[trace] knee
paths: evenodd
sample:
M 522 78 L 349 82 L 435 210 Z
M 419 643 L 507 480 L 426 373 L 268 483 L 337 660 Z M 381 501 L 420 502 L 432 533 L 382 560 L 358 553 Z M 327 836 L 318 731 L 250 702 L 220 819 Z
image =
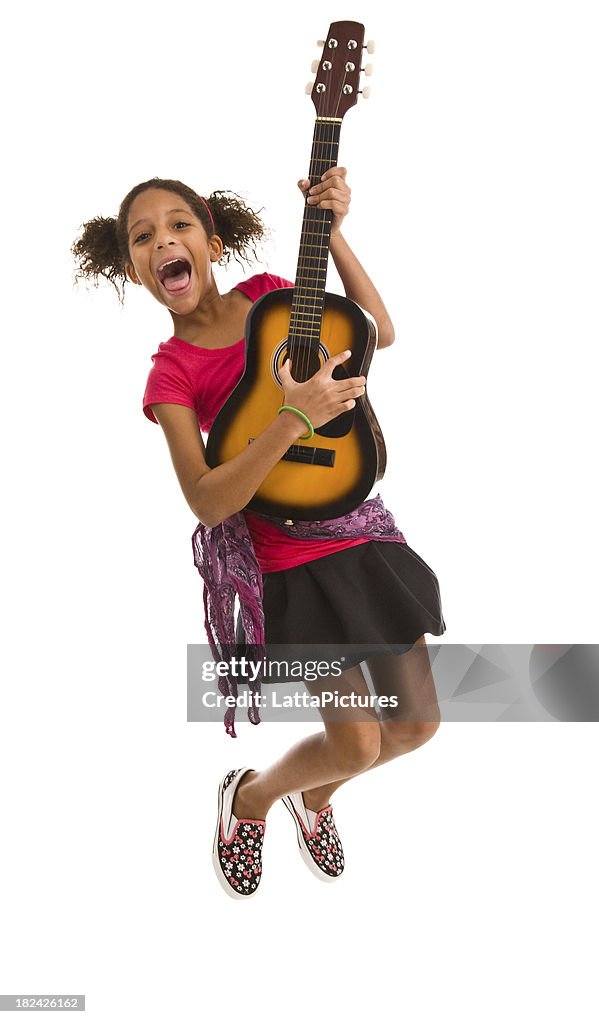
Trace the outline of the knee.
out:
M 382 725 L 385 747 L 389 753 L 399 755 L 409 750 L 415 749 L 427 742 L 434 736 L 440 726 L 440 716 L 429 715 L 426 721 L 399 721 L 387 720 Z
M 381 731 L 378 723 L 360 723 L 343 730 L 341 734 L 331 739 L 333 745 L 336 764 L 341 773 L 345 776 L 351 776 L 367 769 L 379 758 L 381 747 Z

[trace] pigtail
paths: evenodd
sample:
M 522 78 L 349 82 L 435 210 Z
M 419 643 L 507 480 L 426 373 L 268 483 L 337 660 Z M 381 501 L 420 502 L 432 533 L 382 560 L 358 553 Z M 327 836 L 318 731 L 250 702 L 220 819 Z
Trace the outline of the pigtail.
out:
M 228 263 L 232 254 L 238 263 L 250 263 L 258 260 L 256 245 L 266 237 L 266 228 L 259 215 L 260 211 L 255 211 L 245 203 L 243 199 L 235 193 L 223 190 L 217 190 L 206 199 L 213 219 L 215 232 L 222 238 L 224 249 L 220 262 L 223 266 Z
M 117 233 L 117 218 L 96 217 L 82 225 L 82 232 L 72 245 L 71 252 L 77 265 L 75 280 L 87 280 L 97 286 L 101 278 L 108 280 L 115 288 L 121 302 L 123 301 L 126 276 Z

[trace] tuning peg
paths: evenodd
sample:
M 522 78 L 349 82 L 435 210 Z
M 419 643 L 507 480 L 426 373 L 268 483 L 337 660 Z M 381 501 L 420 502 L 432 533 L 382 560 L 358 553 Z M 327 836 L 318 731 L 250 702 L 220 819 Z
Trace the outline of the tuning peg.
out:
M 317 73 L 320 65 L 320 61 L 317 59 L 312 62 L 311 68 L 311 72 L 315 74 Z
M 368 54 L 373 54 L 375 51 L 375 44 L 374 40 L 369 40 L 364 48 L 367 49 Z
M 310 81 L 306 84 L 305 91 L 307 95 L 311 95 L 314 85 L 314 81 Z
M 370 97 L 371 90 L 368 86 L 361 90 L 362 98 L 367 99 Z
M 371 64 L 367 64 L 363 69 L 365 75 L 370 77 L 373 73 L 373 65 Z

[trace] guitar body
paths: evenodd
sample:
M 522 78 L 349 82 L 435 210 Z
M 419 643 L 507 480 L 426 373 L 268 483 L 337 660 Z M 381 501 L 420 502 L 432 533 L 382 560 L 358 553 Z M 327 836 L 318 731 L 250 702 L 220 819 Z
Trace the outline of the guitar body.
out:
M 265 478 L 247 507 L 257 513 L 302 520 L 320 520 L 342 516 L 359 505 L 385 471 L 386 451 L 383 436 L 369 401 L 365 395 L 357 398 L 354 408 L 317 428 L 311 440 L 298 440 Z M 252 306 L 246 324 L 246 362 L 243 376 L 217 415 L 209 434 L 206 450 L 207 463 L 212 467 L 229 460 L 245 449 L 274 419 L 283 401 L 283 392 L 278 370 L 288 357 L 287 343 L 293 288 L 283 288 L 266 293 Z M 334 378 L 366 375 L 376 346 L 376 327 L 358 305 L 346 298 L 326 292 L 318 355 L 307 345 L 304 352 L 295 348 L 292 358 L 292 374 L 296 380 L 307 380 L 332 356 L 351 348 L 352 355 L 344 364 L 335 368 Z

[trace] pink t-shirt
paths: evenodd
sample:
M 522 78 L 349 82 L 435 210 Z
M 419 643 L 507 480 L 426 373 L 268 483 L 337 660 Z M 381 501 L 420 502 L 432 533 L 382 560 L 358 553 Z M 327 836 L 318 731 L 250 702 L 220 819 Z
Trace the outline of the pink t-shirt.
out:
M 143 412 L 152 422 L 157 423 L 151 408 L 153 403 L 170 403 L 182 405 L 195 410 L 201 432 L 208 434 L 218 412 L 241 378 L 245 367 L 245 338 L 227 347 L 213 349 L 199 346 L 176 337 L 172 337 L 159 345 L 158 350 L 152 357 L 153 366 L 149 374 L 143 399 Z M 346 540 L 309 540 L 290 537 L 246 508 L 244 512 L 258 562 L 263 573 L 286 569 L 343 549 L 370 541 L 371 537 Z M 254 302 L 264 293 L 278 288 L 293 287 L 293 283 L 273 274 L 258 274 L 235 286 Z

